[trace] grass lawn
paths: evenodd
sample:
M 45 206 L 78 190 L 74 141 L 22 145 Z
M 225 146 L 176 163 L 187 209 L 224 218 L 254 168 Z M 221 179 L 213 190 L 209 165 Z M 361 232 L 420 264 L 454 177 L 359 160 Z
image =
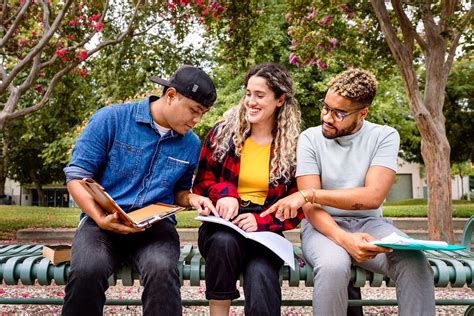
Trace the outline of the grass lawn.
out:
M 18 229 L 29 228 L 38 228 L 49 227 L 58 228 L 62 227 L 73 228 L 77 226 L 79 222 L 80 209 L 74 208 L 58 208 L 0 205 L 0 240 L 10 239 L 14 237 L 15 233 Z M 384 216 L 389 217 L 426 217 L 426 200 L 405 200 L 394 202 L 385 202 L 383 210 Z M 474 215 L 474 202 L 460 201 L 454 201 L 453 206 L 454 210 L 453 217 L 469 217 Z M 196 211 L 186 211 L 177 214 L 178 228 L 186 228 L 199 227 L 200 222 L 193 219 L 197 215 Z

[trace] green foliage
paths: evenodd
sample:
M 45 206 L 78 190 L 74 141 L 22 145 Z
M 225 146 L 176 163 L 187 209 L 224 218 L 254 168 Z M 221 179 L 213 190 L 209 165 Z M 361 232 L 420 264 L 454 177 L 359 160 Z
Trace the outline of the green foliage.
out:
M 64 174 L 62 170 L 69 158 L 68 149 L 75 138 L 74 127 L 84 119 L 84 115 L 88 110 L 88 104 L 85 100 L 94 98 L 94 94 L 89 88 L 86 79 L 75 75 L 68 75 L 64 81 L 58 85 L 55 95 L 50 100 L 50 105 L 33 115 L 27 116 L 20 120 L 13 121 L 8 127 L 6 140 L 9 145 L 8 157 L 9 161 L 7 168 L 9 177 L 23 184 L 37 182 L 42 184 L 51 183 L 62 183 L 64 179 Z
M 451 162 L 463 162 L 469 160 L 474 161 L 474 59 L 467 57 L 456 61 L 449 76 L 447 85 L 445 103 L 443 109 L 443 113 L 446 118 L 446 132 L 451 148 L 451 154 L 450 156 Z

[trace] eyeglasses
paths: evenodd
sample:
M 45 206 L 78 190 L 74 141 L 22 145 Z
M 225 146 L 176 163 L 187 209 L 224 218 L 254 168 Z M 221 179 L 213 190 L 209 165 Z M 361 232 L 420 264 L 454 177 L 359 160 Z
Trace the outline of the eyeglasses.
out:
M 363 109 L 359 109 L 352 112 L 346 112 L 339 110 L 331 108 L 324 100 L 325 99 L 321 99 L 317 101 L 319 101 L 321 114 L 325 115 L 329 112 L 331 112 L 331 116 L 332 116 L 334 120 L 341 122 L 348 116 L 357 113 L 361 111 Z

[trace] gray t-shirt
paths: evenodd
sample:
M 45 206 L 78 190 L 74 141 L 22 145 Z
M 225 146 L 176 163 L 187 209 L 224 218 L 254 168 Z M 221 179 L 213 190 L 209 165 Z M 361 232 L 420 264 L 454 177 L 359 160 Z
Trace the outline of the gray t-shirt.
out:
M 353 134 L 332 139 L 325 138 L 322 133 L 321 126 L 313 127 L 306 130 L 300 135 L 297 148 L 297 165 L 296 176 L 315 175 L 320 175 L 322 189 L 339 189 L 360 187 L 364 186 L 366 174 L 371 166 L 382 166 L 397 171 L 397 159 L 400 141 L 399 134 L 394 128 L 365 121 L 360 130 Z M 382 208 L 361 211 L 345 210 L 322 205 L 325 210 L 333 216 L 366 217 L 382 217 Z

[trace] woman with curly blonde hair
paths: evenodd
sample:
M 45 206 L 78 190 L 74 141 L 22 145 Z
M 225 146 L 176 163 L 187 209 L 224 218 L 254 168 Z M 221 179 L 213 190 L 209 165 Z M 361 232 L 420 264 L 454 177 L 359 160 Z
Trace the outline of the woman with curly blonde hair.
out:
M 273 214 L 261 217 L 261 213 L 282 198 L 296 191 L 295 174 L 297 139 L 300 131 L 301 115 L 298 104 L 294 97 L 292 81 L 288 73 L 282 66 L 275 64 L 261 64 L 250 69 L 244 79 L 245 93 L 240 103 L 226 112 L 223 119 L 212 128 L 201 151 L 198 169 L 193 188 L 194 193 L 209 197 L 217 207 L 214 215 L 233 222 L 245 231 L 272 231 L 281 234 L 281 231 L 295 228 L 304 216 L 302 209 L 298 210 L 296 217 L 281 221 Z M 198 240 L 200 252 L 206 260 L 206 297 L 209 301 L 211 315 L 228 315 L 231 301 L 239 297 L 236 282 L 242 272 L 244 277 L 245 315 L 280 315 L 281 295 L 279 283 L 279 270 L 283 263 L 280 258 L 264 246 L 243 237 L 237 232 L 222 225 L 206 222 L 200 227 Z M 210 211 L 204 208 L 200 215 L 209 215 Z

